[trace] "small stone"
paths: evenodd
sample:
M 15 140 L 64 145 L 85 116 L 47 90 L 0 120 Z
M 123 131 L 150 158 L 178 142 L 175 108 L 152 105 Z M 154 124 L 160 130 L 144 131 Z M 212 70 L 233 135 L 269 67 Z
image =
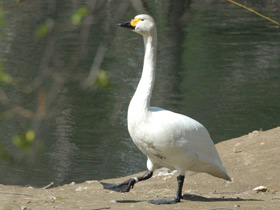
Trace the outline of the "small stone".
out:
M 241 145 L 239 142 L 235 144 L 234 151 L 235 153 L 239 153 L 242 152 Z
M 75 185 L 77 183 L 74 182 L 72 182 L 68 185 Z
M 252 190 L 259 192 L 266 192 L 268 190 L 266 186 L 259 186 L 257 187 Z
M 87 184 L 90 184 L 98 182 L 97 180 L 93 180 L 89 181 L 86 181 Z
M 258 136 L 259 135 L 259 131 L 257 130 L 254 131 L 250 133 L 249 134 L 250 139 L 251 137 Z
M 240 207 L 240 205 L 234 205 L 235 208 Z
M 76 188 L 75 191 L 80 192 L 84 190 L 85 190 L 89 189 L 87 187 L 83 187 L 79 186 L 81 187 Z
M 56 197 L 50 197 L 51 201 L 51 202 L 55 202 L 56 201 Z

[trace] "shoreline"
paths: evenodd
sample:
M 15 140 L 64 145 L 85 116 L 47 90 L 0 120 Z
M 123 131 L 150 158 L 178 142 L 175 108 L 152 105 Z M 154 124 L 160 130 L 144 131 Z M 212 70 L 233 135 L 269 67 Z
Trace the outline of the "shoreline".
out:
M 280 168 L 280 127 L 265 131 L 253 131 L 247 135 L 218 143 L 216 146 L 225 167 L 234 182 L 229 182 L 201 173 L 187 172 L 183 190 L 184 198 L 180 203 L 171 205 L 156 205 L 148 203 L 147 201 L 173 197 L 177 188 L 176 172 L 162 168 L 155 171 L 154 176 L 149 180 L 137 183 L 131 191 L 127 193 L 121 193 L 104 190 L 100 182 L 116 183 L 124 180 L 129 177 L 137 176 L 144 173 L 143 172 L 125 177 L 97 181 L 97 180 L 88 181 L 78 184 L 73 183 L 55 187 L 51 185 L 41 188 L 26 187 L 6 185 L 0 185 L 0 209 L 6 210 L 23 209 L 27 210 L 64 209 L 84 209 L 88 210 L 115 209 L 158 209 L 162 210 L 169 209 L 202 209 L 206 210 L 215 209 L 267 209 L 272 210 L 280 209 L 280 184 L 279 180 Z M 258 186 L 260 190 L 252 190 Z

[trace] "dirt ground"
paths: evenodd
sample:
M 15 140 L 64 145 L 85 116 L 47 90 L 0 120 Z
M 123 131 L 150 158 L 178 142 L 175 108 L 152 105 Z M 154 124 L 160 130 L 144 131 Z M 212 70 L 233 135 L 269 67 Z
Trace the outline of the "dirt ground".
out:
M 177 173 L 164 169 L 157 170 L 153 177 L 146 181 L 137 183 L 129 193 L 121 193 L 108 191 L 103 189 L 99 181 L 89 181 L 79 184 L 74 183 L 54 188 L 42 189 L 27 187 L 12 186 L 0 185 L 0 209 L 7 210 L 47 210 L 52 209 L 69 210 L 74 209 L 93 210 L 118 209 L 116 210 L 137 209 L 150 209 L 154 210 L 177 209 L 229 210 L 273 210 L 280 209 L 280 181 L 279 177 L 280 171 L 280 127 L 266 131 L 254 131 L 247 135 L 217 144 L 217 148 L 219 152 L 224 165 L 230 176 L 234 179 L 231 183 L 211 176 L 206 174 L 200 174 L 187 172 L 183 190 L 184 198 L 179 204 L 165 205 L 156 205 L 148 203 L 149 200 L 155 200 L 163 198 L 170 198 L 174 196 L 177 186 L 176 179 Z M 116 183 L 124 180 L 128 177 L 118 178 L 119 179 L 103 180 L 103 182 Z M 259 186 L 264 186 L 267 188 L 266 192 L 252 190 Z M 139 173 L 133 177 L 144 173 L 143 172 Z

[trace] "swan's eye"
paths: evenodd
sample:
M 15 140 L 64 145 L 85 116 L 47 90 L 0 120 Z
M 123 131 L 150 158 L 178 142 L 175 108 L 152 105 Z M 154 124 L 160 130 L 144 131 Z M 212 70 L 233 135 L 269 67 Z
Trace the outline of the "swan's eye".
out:
M 141 21 L 144 21 L 144 19 L 141 19 Z

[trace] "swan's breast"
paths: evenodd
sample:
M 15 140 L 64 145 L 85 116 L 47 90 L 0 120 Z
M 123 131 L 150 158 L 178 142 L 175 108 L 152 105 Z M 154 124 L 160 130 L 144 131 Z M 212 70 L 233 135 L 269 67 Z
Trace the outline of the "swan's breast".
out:
M 128 128 L 132 139 L 138 148 L 145 154 L 150 157 L 152 156 L 160 161 L 170 159 L 170 157 L 182 156 L 182 154 L 185 158 L 189 158 L 196 155 L 191 151 L 191 145 L 189 140 L 186 135 L 187 129 L 191 130 L 196 129 L 194 124 L 190 122 L 186 122 L 185 116 L 174 113 L 163 109 L 157 108 L 151 108 L 147 116 L 144 117 L 135 115 L 128 120 Z M 185 125 L 189 123 L 191 125 Z

